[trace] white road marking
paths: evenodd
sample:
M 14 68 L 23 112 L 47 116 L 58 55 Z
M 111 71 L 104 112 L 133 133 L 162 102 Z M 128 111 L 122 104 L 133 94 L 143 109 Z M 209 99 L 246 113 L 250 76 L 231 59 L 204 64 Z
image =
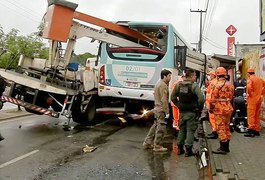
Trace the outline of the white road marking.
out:
M 35 150 L 33 151 L 28 153 L 13 159 L 7 162 L 0 165 L 0 169 L 5 167 L 16 162 L 25 158 L 38 152 L 40 150 Z

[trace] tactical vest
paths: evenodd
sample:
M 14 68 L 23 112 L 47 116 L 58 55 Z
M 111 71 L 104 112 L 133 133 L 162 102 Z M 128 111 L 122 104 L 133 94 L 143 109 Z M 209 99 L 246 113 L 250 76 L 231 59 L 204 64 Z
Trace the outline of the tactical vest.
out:
M 177 85 L 177 92 L 179 99 L 178 98 L 178 103 L 176 104 L 178 108 L 182 111 L 186 111 L 195 110 L 195 109 L 197 106 L 197 96 L 193 93 L 192 86 L 193 83 L 185 81 L 181 82 Z

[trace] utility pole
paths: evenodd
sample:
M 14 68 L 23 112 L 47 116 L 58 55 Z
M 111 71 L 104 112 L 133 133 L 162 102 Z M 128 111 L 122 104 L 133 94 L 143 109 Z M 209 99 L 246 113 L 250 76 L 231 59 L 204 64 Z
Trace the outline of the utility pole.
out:
M 190 10 L 190 12 L 199 12 L 200 14 L 200 33 L 198 47 L 198 51 L 201 52 L 202 50 L 202 13 L 205 13 L 207 11 L 199 10 Z

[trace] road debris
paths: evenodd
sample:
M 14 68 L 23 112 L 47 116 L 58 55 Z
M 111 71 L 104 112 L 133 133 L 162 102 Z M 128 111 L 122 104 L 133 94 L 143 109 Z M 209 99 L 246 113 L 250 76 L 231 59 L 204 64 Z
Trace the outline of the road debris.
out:
M 122 117 L 118 117 L 119 120 L 123 123 L 127 123 L 127 121 Z
M 84 153 L 88 152 L 92 152 L 98 148 L 98 146 L 91 146 L 85 145 L 84 149 L 83 147 L 83 152 L 86 152 Z

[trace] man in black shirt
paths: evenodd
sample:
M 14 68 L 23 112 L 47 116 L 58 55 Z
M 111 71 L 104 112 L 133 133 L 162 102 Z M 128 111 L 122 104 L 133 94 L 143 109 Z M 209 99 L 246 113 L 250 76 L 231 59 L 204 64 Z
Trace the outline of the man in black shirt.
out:
M 235 91 L 235 97 L 242 96 L 243 96 L 243 93 L 245 93 L 246 86 L 247 82 L 245 78 L 243 78 L 241 73 L 240 71 L 236 71 L 236 79 L 234 83 Z

